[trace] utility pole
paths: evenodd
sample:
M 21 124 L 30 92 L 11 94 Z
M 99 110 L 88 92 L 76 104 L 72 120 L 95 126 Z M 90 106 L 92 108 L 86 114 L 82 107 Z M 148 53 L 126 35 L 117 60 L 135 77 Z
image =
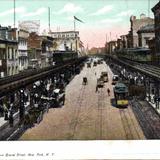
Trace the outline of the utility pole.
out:
M 111 31 L 110 34 L 110 42 L 112 40 L 111 37 Z
M 148 17 L 150 17 L 150 0 L 148 0 Z
M 50 32 L 50 7 L 48 7 L 48 20 L 49 30 L 49 34 Z
M 15 25 L 16 21 L 16 17 L 15 6 L 16 8 L 15 0 L 14 1 L 14 29 L 15 27 L 16 23 Z

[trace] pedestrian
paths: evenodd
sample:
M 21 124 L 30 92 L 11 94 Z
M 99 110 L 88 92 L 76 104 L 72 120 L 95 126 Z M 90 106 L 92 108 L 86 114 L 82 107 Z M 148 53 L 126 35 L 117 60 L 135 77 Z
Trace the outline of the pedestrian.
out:
M 110 89 L 109 88 L 107 89 L 108 95 L 109 97 L 110 95 Z
M 4 112 L 4 120 L 8 120 L 8 111 L 7 104 L 5 103 L 3 104 Z

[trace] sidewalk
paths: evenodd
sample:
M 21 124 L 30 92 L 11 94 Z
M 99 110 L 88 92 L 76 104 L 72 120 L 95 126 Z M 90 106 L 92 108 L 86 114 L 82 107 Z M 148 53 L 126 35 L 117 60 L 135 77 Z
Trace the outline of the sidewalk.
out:
M 151 98 L 151 102 L 150 100 L 149 102 L 148 93 L 146 99 L 149 104 L 156 110 L 159 115 L 160 113 L 160 105 L 159 108 L 156 108 L 156 104 L 154 102 L 154 95 L 152 94 L 150 94 Z
M 16 130 L 20 127 L 19 124 L 19 112 L 15 112 L 17 113 L 14 113 L 13 117 L 14 121 L 13 127 L 10 127 L 9 120 L 4 120 L 4 117 L 1 117 L 0 120 L 0 140 L 5 140 Z M 26 111 L 29 107 L 29 102 L 27 102 L 27 104 L 25 105 Z

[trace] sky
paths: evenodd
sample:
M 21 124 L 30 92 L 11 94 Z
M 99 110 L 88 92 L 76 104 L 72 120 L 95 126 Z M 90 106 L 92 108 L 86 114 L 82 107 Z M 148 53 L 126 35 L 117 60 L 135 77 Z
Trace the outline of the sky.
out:
M 84 44 L 85 48 L 88 44 L 89 48 L 94 47 L 104 47 L 106 40 L 108 41 L 113 40 L 119 37 L 120 35 L 127 34 L 130 29 L 130 23 L 129 19 L 131 15 L 135 15 L 138 19 L 141 13 L 154 17 L 151 8 L 157 4 L 159 0 L 16 0 L 16 27 L 18 27 L 19 21 L 28 20 L 40 20 L 40 30 L 41 32 L 45 30 L 48 31 L 48 7 L 50 7 L 51 19 L 51 31 L 65 31 L 74 30 L 74 21 L 73 16 L 75 16 L 84 22 L 83 23 L 76 21 L 76 28 L 80 33 L 80 38 Z M 1 26 L 13 26 L 14 22 L 13 15 L 13 0 L 0 0 L 0 22 Z

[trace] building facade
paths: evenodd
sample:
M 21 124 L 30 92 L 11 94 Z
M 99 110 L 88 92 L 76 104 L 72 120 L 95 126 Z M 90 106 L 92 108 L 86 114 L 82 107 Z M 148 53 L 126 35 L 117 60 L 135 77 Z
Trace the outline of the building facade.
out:
M 78 55 L 81 55 L 82 47 L 83 46 L 81 40 L 80 42 L 79 31 L 66 31 L 64 32 L 52 32 L 50 33 L 51 35 L 54 39 L 54 50 L 68 51 L 71 50 L 69 51 L 74 51 L 78 53 Z
M 40 68 L 41 66 L 41 52 L 42 54 L 41 45 L 41 39 L 39 35 L 37 33 L 33 32 L 31 33 L 30 33 L 27 41 L 28 45 L 28 64 L 29 68 Z
M 15 36 L 14 36 L 16 33 L 16 29 L 14 29 L 10 27 L 1 27 L 0 25 L 0 76 L 1 78 L 7 76 L 13 75 L 18 73 L 18 42 Z
M 160 65 L 160 2 L 159 2 L 152 8 L 153 14 L 154 12 L 155 27 L 155 51 L 156 53 L 155 54 L 157 63 L 159 63 Z
M 138 44 L 140 44 L 137 46 L 145 48 L 149 48 L 148 43 L 148 41 L 154 38 L 155 36 L 155 31 L 154 26 L 152 23 L 151 25 L 147 25 L 145 26 L 140 28 L 137 33 L 138 33 L 138 42 L 139 40 Z
M 22 71 L 28 68 L 28 47 L 27 40 L 29 36 L 29 32 L 25 30 L 21 29 L 18 31 L 18 51 L 19 67 L 19 71 Z
M 108 41 L 107 48 L 107 53 L 110 54 L 114 53 L 117 47 L 117 41 L 110 41 L 109 43 Z
M 120 37 L 122 41 L 122 48 L 128 48 L 127 39 L 127 35 L 121 35 Z
M 52 65 L 53 59 L 53 54 L 52 56 L 53 50 L 53 38 L 48 36 L 40 36 L 41 40 L 41 46 L 42 50 L 41 57 L 41 65 L 42 67 L 46 67 Z
M 130 33 L 131 43 L 129 48 L 139 47 L 138 46 L 138 36 L 137 31 L 142 27 L 147 25 L 154 24 L 154 19 L 149 17 L 146 17 L 145 14 L 141 14 L 139 19 L 136 18 L 136 16 L 131 16 L 130 19 L 130 26 L 131 24 Z
M 53 58 L 52 54 L 54 50 L 54 38 L 50 37 L 51 36 L 46 36 L 38 35 L 37 33 L 33 32 L 29 34 L 28 43 L 28 51 L 29 63 L 29 67 L 36 68 L 41 68 L 46 67 L 50 65 L 52 65 Z
M 123 47 L 123 43 L 122 39 L 118 38 L 117 41 L 117 50 L 124 48 Z

